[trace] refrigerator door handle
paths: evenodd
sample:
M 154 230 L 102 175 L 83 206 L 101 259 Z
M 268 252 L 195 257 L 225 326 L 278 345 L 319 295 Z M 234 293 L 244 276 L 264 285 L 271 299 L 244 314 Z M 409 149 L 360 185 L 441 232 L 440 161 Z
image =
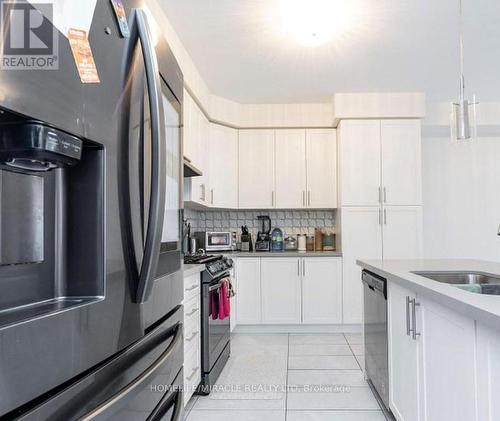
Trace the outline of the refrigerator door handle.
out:
M 160 421 L 164 420 L 164 417 L 171 408 L 174 407 L 173 413 L 170 421 L 181 421 L 183 413 L 183 393 L 179 390 L 177 391 L 168 393 L 157 406 L 153 412 L 145 421 Z
M 172 353 L 183 340 L 183 328 L 182 323 L 178 322 L 172 329 L 174 333 L 174 337 L 172 341 L 165 351 L 156 359 L 154 363 L 138 376 L 130 383 L 110 398 L 82 417 L 77 420 L 80 421 L 91 421 L 106 411 L 142 384 L 166 362 L 170 357 Z
M 142 263 L 139 273 L 139 280 L 136 295 L 136 302 L 141 303 L 148 299 L 157 267 L 160 249 L 165 203 L 166 169 L 165 164 L 166 146 L 164 140 L 165 134 L 164 125 L 164 116 L 161 92 L 161 84 L 159 70 L 154 45 L 151 40 L 151 35 L 145 12 L 141 9 L 133 9 L 133 21 L 136 26 L 139 41 L 142 48 L 149 102 L 151 121 L 151 189 L 150 203 Z

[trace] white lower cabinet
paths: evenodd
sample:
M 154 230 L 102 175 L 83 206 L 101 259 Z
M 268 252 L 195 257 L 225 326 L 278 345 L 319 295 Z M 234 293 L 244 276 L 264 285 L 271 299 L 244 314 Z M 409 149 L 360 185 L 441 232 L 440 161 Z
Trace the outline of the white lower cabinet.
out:
M 201 286 L 200 272 L 184 278 L 184 299 L 183 303 L 184 307 L 184 368 L 183 372 L 184 378 L 184 406 L 186 406 L 196 387 L 201 382 L 201 321 L 200 284 Z
M 476 359 L 477 379 L 478 421 L 495 421 L 500 420 L 500 401 L 497 396 L 500 390 L 500 330 L 494 330 L 478 322 L 477 325 L 477 355 Z
M 421 298 L 420 327 L 416 327 L 421 333 L 419 340 L 419 353 L 421 372 L 420 388 L 423 402 L 422 419 L 426 421 L 440 421 L 444 420 L 465 421 L 472 421 L 476 419 L 476 402 L 475 395 L 476 391 L 475 372 L 475 324 L 473 319 L 464 316 L 431 300 L 425 300 Z
M 410 330 L 412 329 L 411 300 L 416 299 L 415 293 L 394 283 L 388 283 L 388 340 L 389 362 L 389 405 L 396 419 L 400 421 L 413 421 L 422 420 L 419 413 L 420 408 L 419 389 L 419 373 L 418 342 L 412 338 Z
M 395 283 L 389 281 L 388 290 L 388 299 L 390 398 L 390 408 L 398 421 L 440 421 L 444 420 L 469 421 L 476 420 L 475 344 L 475 323 L 473 319 L 467 318 L 456 312 Z
M 338 324 L 342 323 L 342 258 L 330 258 L 312 257 L 302 259 L 302 322 L 305 324 Z
M 361 268 L 356 264 L 357 259 L 382 259 L 382 239 L 381 210 L 377 207 L 350 207 L 341 209 L 342 242 L 343 262 L 343 324 L 358 324 L 362 323 L 362 316 L 363 292 L 361 278 Z
M 260 272 L 261 258 L 238 258 L 236 268 L 236 278 L 237 282 L 236 295 L 236 314 L 237 324 L 244 325 L 260 324 L 262 320 L 261 307 L 261 287 Z
M 236 325 L 283 324 L 342 324 L 342 257 L 295 257 L 289 258 L 283 257 L 255 258 L 237 258 L 236 267 Z
M 264 258 L 261 260 L 262 322 L 265 324 L 297 324 L 301 323 L 301 275 L 300 266 L 301 262 L 299 258 Z

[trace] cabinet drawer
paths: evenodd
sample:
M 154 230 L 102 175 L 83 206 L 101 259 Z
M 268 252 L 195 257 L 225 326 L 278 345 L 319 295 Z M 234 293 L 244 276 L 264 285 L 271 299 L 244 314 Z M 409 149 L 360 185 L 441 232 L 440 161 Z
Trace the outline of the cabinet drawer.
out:
M 198 273 L 184 278 L 184 301 L 186 302 L 200 293 L 201 275 Z
M 200 337 L 200 297 L 198 296 L 186 303 L 184 307 L 184 339 L 186 348 L 194 339 Z
M 193 346 L 185 347 L 184 374 L 184 405 L 187 405 L 196 388 L 201 380 L 201 376 L 200 341 L 198 336 L 193 342 Z

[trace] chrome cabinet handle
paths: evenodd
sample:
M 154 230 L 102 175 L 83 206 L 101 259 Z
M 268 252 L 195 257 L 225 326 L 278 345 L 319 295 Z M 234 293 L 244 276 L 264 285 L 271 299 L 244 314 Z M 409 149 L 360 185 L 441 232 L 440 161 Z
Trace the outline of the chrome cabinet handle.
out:
M 308 202 L 308 206 L 311 206 L 311 193 L 312 192 L 308 191 L 308 200 L 307 198 Z
M 195 308 L 190 312 L 188 314 L 187 312 L 185 316 L 187 317 L 191 316 L 197 312 L 198 310 L 199 312 L 199 308 L 197 307 Z
M 274 207 L 275 205 L 275 193 L 276 192 L 272 191 L 272 199 L 271 206 Z
M 387 203 L 387 190 L 385 186 L 383 189 L 384 204 L 385 203 Z
M 191 291 L 193 290 L 199 287 L 197 286 L 199 285 L 194 285 L 191 287 L 184 290 L 187 292 Z
M 410 297 L 408 296 L 406 296 L 406 332 L 407 336 L 410 336 L 411 331 L 410 322 L 410 309 L 409 311 L 410 303 Z
M 379 225 L 382 225 L 382 211 L 380 208 L 378 212 L 379 214 Z
M 214 191 L 215 190 L 211 189 L 211 202 L 212 206 L 214 202 Z
M 302 193 L 302 201 L 304 208 L 306 205 L 306 197 L 305 199 L 306 195 L 304 190 Z
M 382 189 L 379 185 L 378 190 L 378 199 L 379 203 L 382 203 Z
M 299 277 L 300 275 L 300 259 L 298 259 L 297 262 L 297 273 Z
M 200 184 L 200 200 L 203 201 L 204 201 L 204 184 Z
M 421 335 L 418 331 L 417 333 L 416 318 L 416 307 L 421 305 L 419 304 L 421 303 L 416 302 L 416 299 L 414 297 L 412 300 L 412 317 L 413 321 L 412 334 L 412 339 L 415 340 Z
M 190 337 L 185 339 L 186 342 L 191 342 L 199 333 L 199 331 L 195 331 L 197 332 L 193 332 L 193 333 Z
M 384 225 L 387 225 L 387 211 L 388 210 L 384 209 Z
M 306 274 L 305 261 L 305 260 L 302 261 L 303 275 L 304 277 Z
M 200 367 L 197 367 L 193 369 L 191 375 L 187 377 L 186 376 L 186 380 L 191 381 L 194 377 L 197 372 L 198 372 L 199 368 Z

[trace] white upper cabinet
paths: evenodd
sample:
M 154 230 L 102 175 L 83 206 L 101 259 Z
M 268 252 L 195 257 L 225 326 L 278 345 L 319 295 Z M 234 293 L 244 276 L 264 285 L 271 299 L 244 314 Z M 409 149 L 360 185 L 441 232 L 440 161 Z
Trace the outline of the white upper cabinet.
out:
M 261 259 L 261 278 L 262 300 L 262 322 L 265 324 L 301 324 L 301 289 L 300 258 L 265 258 Z
M 209 183 L 210 179 L 209 168 L 209 141 L 210 133 L 208 120 L 187 91 L 184 91 L 184 114 L 183 118 L 184 124 L 183 139 L 184 157 L 188 159 L 194 167 L 202 171 L 203 176 L 185 179 L 184 188 L 184 200 L 199 204 L 205 206 L 209 206 Z
M 196 143 L 195 133 L 197 129 L 195 127 L 194 112 L 194 102 L 193 100 L 186 90 L 184 90 L 183 109 L 183 151 L 184 157 L 188 159 L 195 166 L 197 162 L 196 148 L 197 144 Z
M 302 259 L 302 322 L 305 324 L 342 324 L 342 258 L 331 258 L 311 257 Z
M 420 258 L 422 254 L 422 206 L 386 206 L 383 210 L 383 259 L 413 259 Z
M 419 120 L 350 120 L 340 122 L 340 133 L 339 161 L 340 169 L 340 198 L 342 206 L 373 206 L 381 204 L 388 205 L 421 205 L 421 133 Z
M 245 209 L 267 209 L 275 206 L 275 179 L 274 174 L 275 170 L 274 143 L 274 130 L 239 130 L 239 208 Z
M 209 159 L 210 163 L 209 167 L 210 181 L 209 206 L 220 208 L 237 208 L 238 202 L 238 130 L 216 124 L 210 123 L 210 136 Z
M 341 210 L 342 236 L 343 270 L 343 323 L 348 324 L 357 324 L 362 323 L 362 307 L 363 301 L 361 275 L 361 269 L 356 263 L 356 259 L 382 259 L 383 254 L 382 245 L 381 209 L 377 207 L 346 207 Z
M 336 130 L 330 129 L 306 129 L 306 155 L 307 187 L 307 208 L 328 209 L 337 208 L 337 151 Z
M 382 169 L 382 175 L 383 203 L 389 205 L 418 205 L 422 203 L 421 182 L 421 135 L 420 122 L 417 120 L 383 120 L 381 123 L 381 139 L 382 151 L 381 155 Z
M 275 130 L 275 157 L 276 185 L 275 208 L 306 208 L 306 165 L 305 161 L 306 151 L 306 140 L 305 130 Z
M 340 202 L 341 206 L 363 206 L 378 205 L 380 201 L 381 175 L 380 148 L 380 120 L 347 120 L 340 123 L 339 144 L 339 156 Z

